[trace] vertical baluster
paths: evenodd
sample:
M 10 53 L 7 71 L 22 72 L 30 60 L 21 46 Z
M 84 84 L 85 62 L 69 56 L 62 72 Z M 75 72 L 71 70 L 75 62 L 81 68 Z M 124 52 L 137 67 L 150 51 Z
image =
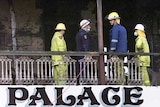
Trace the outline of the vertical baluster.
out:
M 70 81 L 70 83 L 73 79 L 72 75 L 73 77 L 72 72 L 73 72 L 72 67 L 72 62 L 70 60 L 69 65 L 69 72 L 67 68 L 68 78 Z
M 40 70 L 39 67 L 40 69 L 39 65 L 40 65 L 38 60 L 37 63 L 37 78 L 39 81 L 40 77 Z
M 49 59 L 48 61 L 49 71 L 49 75 L 48 73 L 49 77 L 50 80 L 52 77 L 51 67 L 51 63 Z
M 83 65 L 82 64 L 84 63 L 80 62 L 80 68 L 78 72 L 79 74 L 80 72 L 80 79 L 79 80 L 81 84 L 82 82 L 83 74 L 84 70 L 83 69 Z M 82 72 L 82 70 L 83 70 L 83 71 Z
M 53 61 L 51 62 L 52 64 L 51 68 L 52 66 L 52 75 L 54 79 L 54 67 L 53 66 L 54 62 Z
M 54 68 L 55 67 L 51 66 L 52 72 L 52 77 L 55 83 L 54 72 Z
M 2 80 L 4 80 L 4 63 L 3 59 L 1 63 L 2 65 Z
M 19 75 L 20 81 L 22 81 L 22 62 L 20 60 L 20 64 Z
M 27 80 L 31 80 L 32 82 L 30 75 L 30 61 L 27 61 L 27 69 L 26 69 L 27 73 L 26 78 Z M 26 66 L 24 67 L 26 68 Z
M 110 76 L 110 71 L 109 67 L 110 69 L 109 61 L 109 59 L 106 63 L 107 65 L 107 69 L 106 73 L 108 73 L 106 75 L 107 81 L 111 79 L 109 78 Z
M 34 75 L 33 64 L 33 60 L 31 63 L 31 80 L 34 80 Z
M 15 70 L 16 76 L 16 83 L 19 79 L 19 75 L 17 74 L 19 74 L 18 70 L 19 70 L 18 64 L 18 60 L 15 61 L 16 65 L 16 72 Z
M 45 70 L 44 73 L 45 73 L 45 77 L 44 77 L 46 81 L 47 79 L 47 71 L 48 73 L 47 68 L 47 63 L 45 59 L 44 64 L 45 69 L 44 67 Z
M 93 71 L 94 73 L 93 65 L 93 61 L 90 62 L 91 68 L 91 72 L 90 73 L 91 77 L 91 81 L 93 81 L 93 76 L 94 78 Z
M 9 79 L 12 80 L 12 73 L 13 71 L 11 69 L 11 61 L 9 61 Z
M 82 67 L 83 69 L 82 73 L 83 71 L 82 75 L 83 73 L 83 79 L 86 79 L 86 63 L 83 59 L 84 63 L 83 61 L 83 67 Z
M 134 62 L 131 62 L 131 80 L 133 83 L 135 74 L 136 67 L 134 67 Z M 134 68 L 135 68 L 135 69 L 134 70 Z
M 65 70 L 62 72 L 66 72 L 66 76 L 63 81 L 66 81 L 66 84 L 69 84 L 70 82 L 69 78 L 70 79 L 69 75 L 70 73 L 68 72 L 71 72 L 70 66 L 70 62 L 68 60 L 70 59 L 66 58 L 63 60 L 64 65 L 65 64 L 66 64 L 66 68 L 62 70 Z
M 120 60 L 116 60 L 116 73 L 114 73 L 118 76 L 116 77 L 117 79 L 118 84 L 121 80 L 123 78 L 121 77 L 121 73 Z
M 8 68 L 7 61 L 5 61 L 5 74 L 4 72 L 5 76 L 5 80 L 9 79 L 8 78 L 8 71 L 9 73 Z
M 141 68 L 139 66 L 135 65 L 137 69 L 136 68 L 135 74 L 136 78 L 135 76 L 135 81 L 136 85 L 138 85 L 141 79 L 141 75 L 140 74 Z
M 144 86 L 144 72 L 139 72 L 142 73 L 141 76 L 140 81 L 141 79 L 141 81 Z M 144 71 L 144 65 L 142 68 L 142 71 Z
M 22 60 L 22 77 L 25 83 L 26 78 L 27 80 L 26 71 L 27 73 L 26 66 L 26 62 Z
M 124 73 L 125 71 L 123 67 L 124 67 L 123 62 L 121 59 L 120 63 L 121 67 L 120 65 L 121 69 L 120 67 L 121 71 L 121 77 L 122 83 L 123 85 L 125 81 L 125 77 Z
M 127 83 L 130 84 L 130 78 L 131 70 L 130 66 L 130 62 L 129 60 L 127 64 L 128 70 L 128 76 Z
M 120 60 L 116 60 L 117 64 L 117 65 L 116 69 L 117 68 L 116 72 L 117 76 L 117 80 L 119 84 L 122 80 L 122 77 L 121 64 Z
M 40 65 L 41 69 L 40 68 L 41 74 L 41 79 L 44 80 L 44 74 L 43 67 L 43 63 L 44 62 L 40 61 Z
M 89 63 L 87 59 L 86 64 L 87 67 L 86 72 L 86 83 L 90 81 L 90 76 L 89 72 L 90 74 Z
M 138 67 L 136 63 L 135 64 L 135 75 L 134 73 L 135 77 L 136 78 L 134 78 L 136 82 L 139 80 L 139 72 L 141 71 L 137 70 L 137 66 Z
M 73 74 L 73 79 L 75 83 L 77 82 L 74 80 L 77 80 L 76 71 L 76 62 L 73 62 L 73 72 L 72 70 Z
M 97 82 L 98 84 L 98 79 L 97 66 L 97 62 L 94 62 L 94 66 L 95 74 L 95 78 L 94 78 Z
M 114 83 L 115 83 L 117 79 L 116 80 L 117 76 L 117 72 L 116 74 L 117 66 L 116 68 L 117 64 L 116 66 L 117 62 L 116 61 L 112 63 L 114 63 L 114 68 L 113 72 L 114 70 L 113 77 Z
M 109 71 L 110 75 L 110 79 L 109 77 L 110 83 L 111 83 L 113 79 L 113 62 L 110 61 L 109 64 L 110 62 L 110 69 Z

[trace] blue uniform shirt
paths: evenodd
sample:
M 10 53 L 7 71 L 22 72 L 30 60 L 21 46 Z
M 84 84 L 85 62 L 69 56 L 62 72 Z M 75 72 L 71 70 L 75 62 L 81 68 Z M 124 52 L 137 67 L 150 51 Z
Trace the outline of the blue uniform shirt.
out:
M 77 51 L 89 51 L 90 49 L 90 35 L 89 37 L 88 32 L 84 31 L 86 30 L 80 29 L 76 36 L 76 39 Z
M 127 32 L 125 28 L 126 27 L 124 27 L 120 24 L 116 24 L 118 25 L 114 25 L 110 31 L 110 52 L 127 52 Z
M 90 35 L 89 37 L 88 32 L 82 29 L 80 29 L 76 36 L 76 45 L 77 51 L 90 51 Z M 76 58 L 81 59 L 85 56 L 79 56 Z

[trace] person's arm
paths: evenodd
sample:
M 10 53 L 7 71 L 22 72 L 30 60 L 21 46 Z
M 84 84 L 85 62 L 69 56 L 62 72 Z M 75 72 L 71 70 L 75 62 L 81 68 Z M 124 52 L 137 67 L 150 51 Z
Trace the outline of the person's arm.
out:
M 82 39 L 82 42 L 84 51 L 89 51 L 89 39 L 88 35 L 83 35 L 81 39 Z
M 137 39 L 136 44 L 136 48 L 138 52 L 143 52 L 142 41 L 141 39 Z
M 51 51 L 57 51 L 57 47 L 55 38 L 53 37 L 52 36 L 51 45 Z
M 117 46 L 118 40 L 118 29 L 114 28 L 113 27 L 111 34 L 112 36 L 110 46 L 110 51 L 113 52 L 115 51 Z

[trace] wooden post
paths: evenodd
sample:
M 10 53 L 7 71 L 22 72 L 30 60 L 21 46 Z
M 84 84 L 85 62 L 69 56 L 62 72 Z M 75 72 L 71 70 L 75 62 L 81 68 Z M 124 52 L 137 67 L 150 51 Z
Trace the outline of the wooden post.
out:
M 102 0 L 97 0 L 97 17 L 98 25 L 97 23 L 98 33 L 98 40 L 99 48 L 99 52 L 103 52 L 103 47 L 104 49 L 103 42 L 103 31 L 102 16 Z M 100 54 L 99 60 L 100 64 L 99 62 L 100 72 L 100 84 L 103 85 L 105 84 L 105 77 L 104 62 L 104 55 L 102 55 Z
M 16 24 L 15 13 L 13 4 L 13 0 L 8 0 L 9 8 L 10 12 L 11 24 L 11 29 L 12 43 L 12 47 L 13 51 L 16 51 L 17 49 L 16 34 Z M 13 57 L 13 61 L 14 65 L 13 63 L 14 66 L 12 67 L 13 71 L 15 71 L 16 66 L 15 63 L 14 64 L 16 58 L 15 54 Z M 13 76 L 13 81 L 15 79 Z M 15 73 L 16 72 L 14 72 L 14 73 Z
M 13 51 L 17 50 L 16 36 L 16 22 L 14 9 L 13 4 L 13 0 L 8 0 L 10 12 L 11 22 L 11 28 L 12 42 L 12 47 Z

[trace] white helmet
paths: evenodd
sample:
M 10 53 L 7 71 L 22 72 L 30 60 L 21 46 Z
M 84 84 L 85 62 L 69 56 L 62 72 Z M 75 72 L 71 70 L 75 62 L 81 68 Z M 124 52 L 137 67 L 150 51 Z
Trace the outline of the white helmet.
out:
M 83 28 L 90 24 L 91 22 L 88 20 L 85 19 L 80 22 L 80 27 Z
M 141 30 L 144 31 L 144 26 L 141 24 L 137 24 L 135 27 L 135 29 Z

